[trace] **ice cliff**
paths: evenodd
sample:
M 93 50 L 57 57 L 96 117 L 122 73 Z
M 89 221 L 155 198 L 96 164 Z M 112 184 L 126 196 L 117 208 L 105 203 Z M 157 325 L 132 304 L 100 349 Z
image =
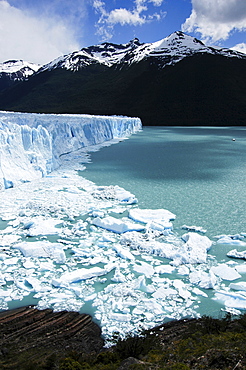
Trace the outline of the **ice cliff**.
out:
M 102 143 L 110 140 L 123 138 L 141 129 L 141 122 L 139 118 L 132 118 L 116 116 L 63 115 L 47 114 L 15 113 L 13 112 L 0 112 L 0 189 L 6 189 L 14 186 L 19 182 L 27 182 L 40 177 L 44 177 L 53 170 L 59 167 L 61 155 Z

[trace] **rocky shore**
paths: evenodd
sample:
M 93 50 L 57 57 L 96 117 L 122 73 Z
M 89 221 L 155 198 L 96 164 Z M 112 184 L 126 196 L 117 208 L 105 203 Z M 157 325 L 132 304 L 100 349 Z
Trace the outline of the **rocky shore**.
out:
M 29 306 L 7 311 L 0 312 L 0 369 L 19 370 L 80 370 L 85 369 L 100 370 L 157 369 L 169 370 L 208 369 L 239 370 L 246 369 L 246 314 L 233 319 L 229 313 L 219 320 L 206 316 L 199 319 L 185 319 L 178 321 L 170 321 L 134 337 L 129 337 L 124 340 L 115 337 L 115 344 L 110 348 L 105 348 L 100 329 L 92 320 L 89 315 L 75 312 L 54 312 L 50 309 L 39 310 L 34 307 Z
M 0 312 L 0 359 L 3 360 L 2 366 L 13 361 L 13 363 L 23 355 L 23 361 L 26 362 L 26 353 L 32 354 L 32 360 L 41 359 L 42 361 L 50 355 L 55 353 L 58 356 L 63 356 L 65 352 L 69 353 L 75 351 L 89 353 L 94 352 L 98 353 L 103 346 L 104 342 L 101 336 L 101 331 L 97 324 L 94 323 L 89 315 L 75 312 L 53 312 L 51 309 L 39 310 L 34 307 L 29 306 L 19 308 L 12 310 Z M 2 370 L 1 361 L 0 361 L 0 367 Z M 22 367 L 21 362 L 18 366 Z

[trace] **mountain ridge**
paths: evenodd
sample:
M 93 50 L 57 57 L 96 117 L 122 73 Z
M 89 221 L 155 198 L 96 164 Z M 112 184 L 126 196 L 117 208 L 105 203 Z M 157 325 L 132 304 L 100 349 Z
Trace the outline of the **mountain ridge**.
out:
M 142 43 L 136 38 L 125 44 L 104 43 L 100 45 L 91 46 L 61 57 L 41 67 L 28 78 L 4 90 L 0 96 L 0 109 L 5 110 L 51 113 L 79 113 L 109 115 L 122 115 L 137 116 L 141 118 L 144 125 L 244 125 L 246 114 L 246 55 L 242 53 L 228 49 L 206 46 L 200 40 L 186 35 L 182 31 L 178 31 L 155 43 Z

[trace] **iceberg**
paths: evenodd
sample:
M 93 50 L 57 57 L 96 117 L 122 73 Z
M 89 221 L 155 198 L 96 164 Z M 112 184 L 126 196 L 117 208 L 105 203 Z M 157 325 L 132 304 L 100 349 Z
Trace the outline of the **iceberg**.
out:
M 53 170 L 58 168 L 61 162 L 61 157 L 65 154 L 84 148 L 85 152 L 89 147 L 104 143 L 111 140 L 119 140 L 126 137 L 135 132 L 141 130 L 141 120 L 138 118 L 132 118 L 117 116 L 98 116 L 63 114 L 40 114 L 28 113 L 0 112 L 0 189 L 6 189 L 15 186 L 20 182 L 25 182 L 46 176 Z M 119 192 L 119 195 L 124 201 L 125 195 Z
M 246 250 L 242 251 L 241 252 L 236 250 L 236 249 L 229 251 L 227 254 L 228 257 L 237 258 L 246 260 Z
M 163 209 L 158 209 L 154 210 L 148 209 L 140 209 L 134 208 L 129 211 L 129 217 L 133 219 L 135 221 L 141 222 L 146 224 L 151 221 L 154 221 L 158 223 L 167 222 L 171 220 L 174 220 L 176 217 L 173 213 L 167 210 Z
M 142 225 L 136 224 L 127 220 L 122 220 L 115 218 L 111 216 L 106 216 L 108 217 L 102 218 L 102 219 L 98 217 L 92 221 L 92 224 L 101 228 L 120 234 L 131 231 L 141 231 L 145 229 Z
M 220 235 L 215 237 L 218 239 L 217 242 L 219 244 L 224 244 L 240 246 L 246 246 L 246 242 L 243 241 L 244 237 L 242 235 L 236 234 L 234 235 Z
M 224 263 L 222 264 L 218 264 L 217 266 L 213 266 L 211 269 L 212 272 L 216 275 L 225 280 L 229 280 L 230 281 L 235 280 L 241 277 L 241 276 L 236 270 L 236 269 L 231 267 Z
M 188 233 L 183 235 L 182 238 L 185 242 L 185 243 L 180 249 L 173 261 L 172 264 L 178 266 L 176 265 L 191 263 L 191 264 L 202 263 L 206 263 L 207 261 L 207 251 L 211 248 L 212 244 L 211 240 L 208 237 L 204 236 L 191 232 Z
M 85 280 L 104 275 L 106 275 L 109 271 L 105 269 L 103 269 L 99 267 L 93 267 L 89 269 L 84 268 L 78 269 L 77 269 L 73 271 L 66 273 L 58 280 L 53 279 L 52 284 L 57 287 L 60 286 L 73 283 L 78 282 L 82 280 Z
M 246 296 L 244 291 L 235 292 L 231 292 L 222 290 L 216 292 L 215 295 L 214 299 L 218 301 L 223 302 L 226 308 L 226 309 L 231 308 L 233 308 L 241 310 L 246 310 Z
M 13 248 L 18 249 L 20 250 L 25 257 L 43 257 L 50 258 L 54 259 L 57 263 L 64 263 L 66 259 L 66 257 L 63 248 L 64 250 L 64 245 L 60 243 L 52 243 L 48 241 L 38 241 L 34 242 L 24 242 L 14 245 Z

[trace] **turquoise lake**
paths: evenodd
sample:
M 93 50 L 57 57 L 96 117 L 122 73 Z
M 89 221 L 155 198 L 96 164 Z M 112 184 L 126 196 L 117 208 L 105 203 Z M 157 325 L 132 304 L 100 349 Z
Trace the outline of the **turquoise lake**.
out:
M 82 176 L 94 182 L 98 185 L 119 185 L 135 194 L 140 208 L 165 208 L 177 215 L 174 226 L 177 231 L 183 224 L 201 226 L 207 230 L 207 236 L 211 237 L 221 234 L 231 234 L 246 232 L 246 221 L 245 217 L 246 203 L 246 127 L 224 127 L 220 128 L 200 127 L 144 127 L 142 132 L 136 134 L 116 145 L 104 148 L 97 152 L 91 154 L 91 163 L 86 165 L 87 169 L 81 172 Z

